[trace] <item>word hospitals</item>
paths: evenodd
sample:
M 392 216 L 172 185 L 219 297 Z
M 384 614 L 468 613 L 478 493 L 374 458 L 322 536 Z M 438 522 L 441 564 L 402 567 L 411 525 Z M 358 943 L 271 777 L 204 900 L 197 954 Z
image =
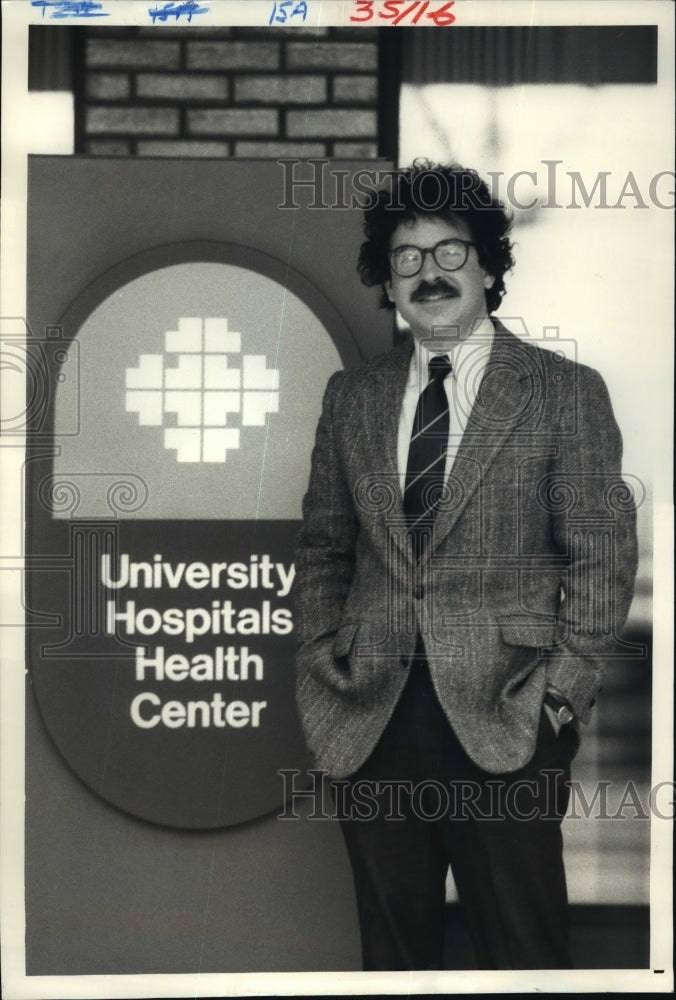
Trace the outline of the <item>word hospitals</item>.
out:
M 662 209 L 674 209 L 676 173 L 670 170 L 660 171 L 648 178 L 639 179 L 632 170 L 619 176 L 606 169 L 584 177 L 578 170 L 559 170 L 563 160 L 542 160 L 536 170 L 519 170 L 507 176 L 504 171 L 485 171 L 485 178 L 492 199 L 498 199 L 515 209 L 523 211 L 537 208 L 598 209 L 648 209 L 652 206 Z M 354 171 L 333 166 L 331 170 L 325 170 L 331 160 L 315 158 L 304 161 L 297 159 L 281 159 L 283 200 L 277 206 L 282 209 L 299 209 L 298 195 L 309 199 L 308 208 L 351 209 L 367 210 L 375 205 L 378 190 L 388 181 L 392 182 L 399 171 L 361 169 Z M 432 199 L 427 173 L 425 176 L 425 199 L 418 180 L 412 179 L 411 197 L 421 210 L 432 211 L 453 202 L 458 209 L 490 207 L 481 197 L 478 177 L 464 176 L 459 190 L 450 191 L 448 178 L 437 171 L 437 191 Z M 388 209 L 401 210 L 396 186 L 390 182 Z

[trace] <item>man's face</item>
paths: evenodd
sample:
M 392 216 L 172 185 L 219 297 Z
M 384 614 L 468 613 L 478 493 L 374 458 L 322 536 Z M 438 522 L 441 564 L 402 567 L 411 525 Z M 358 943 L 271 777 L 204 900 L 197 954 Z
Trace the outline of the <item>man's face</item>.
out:
M 465 264 L 459 270 L 449 271 L 439 267 L 431 253 L 425 253 L 421 270 L 413 277 L 402 277 L 391 270 L 391 278 L 385 285 L 387 295 L 410 326 L 413 334 L 418 339 L 430 339 L 434 327 L 450 327 L 461 340 L 466 339 L 472 331 L 475 319 L 487 315 L 485 291 L 493 285 L 495 278 L 486 273 L 479 263 L 476 248 L 471 246 Z M 468 229 L 460 219 L 448 220 L 436 215 L 429 215 L 402 222 L 391 237 L 390 252 L 404 245 L 412 245 L 422 249 L 431 249 L 444 240 L 453 239 L 472 240 Z

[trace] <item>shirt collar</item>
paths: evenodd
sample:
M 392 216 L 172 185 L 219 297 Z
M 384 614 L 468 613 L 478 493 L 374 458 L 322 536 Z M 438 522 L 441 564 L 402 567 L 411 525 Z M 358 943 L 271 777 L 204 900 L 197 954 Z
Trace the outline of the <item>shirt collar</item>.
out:
M 473 355 L 476 359 L 476 354 L 479 350 L 482 356 L 487 358 L 492 346 L 495 333 L 494 327 L 489 317 L 484 317 L 465 341 L 457 341 L 444 345 L 441 339 L 437 345 L 430 341 L 414 340 L 414 349 L 411 370 L 411 378 L 418 381 L 420 371 L 425 373 L 421 385 L 427 382 L 429 361 L 434 355 L 447 354 L 451 360 L 454 375 L 460 370 L 467 359 Z

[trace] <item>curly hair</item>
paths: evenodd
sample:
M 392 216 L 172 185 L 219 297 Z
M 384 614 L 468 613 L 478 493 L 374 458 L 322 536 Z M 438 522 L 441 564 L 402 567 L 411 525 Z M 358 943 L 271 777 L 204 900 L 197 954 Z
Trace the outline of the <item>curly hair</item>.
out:
M 363 283 L 368 286 L 380 284 L 383 288 L 380 305 L 386 308 L 395 308 L 385 293 L 384 283 L 390 279 L 389 255 L 391 237 L 400 223 L 429 215 L 462 221 L 467 227 L 475 244 L 480 264 L 495 280 L 493 286 L 485 291 L 488 314 L 496 310 L 505 294 L 504 274 L 513 267 L 512 244 L 508 237 L 512 221 L 501 202 L 493 198 L 486 184 L 475 171 L 456 164 L 442 165 L 418 158 L 407 170 L 394 171 L 389 186 L 378 190 L 365 210 L 364 228 L 365 242 L 361 245 L 357 268 Z

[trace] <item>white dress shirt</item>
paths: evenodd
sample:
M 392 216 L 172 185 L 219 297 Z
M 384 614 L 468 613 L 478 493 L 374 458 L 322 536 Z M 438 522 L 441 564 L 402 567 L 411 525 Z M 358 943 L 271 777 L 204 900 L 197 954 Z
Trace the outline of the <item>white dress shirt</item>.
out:
M 443 381 L 449 404 L 449 442 L 446 456 L 445 475 L 447 479 L 451 470 L 484 374 L 494 337 L 494 326 L 486 316 L 466 340 L 445 341 L 437 337 L 422 341 L 416 339 L 403 399 L 399 423 L 398 442 L 398 469 L 403 496 L 409 448 L 415 414 L 420 395 L 429 381 L 428 364 L 432 356 L 447 354 L 451 360 L 452 371 Z

